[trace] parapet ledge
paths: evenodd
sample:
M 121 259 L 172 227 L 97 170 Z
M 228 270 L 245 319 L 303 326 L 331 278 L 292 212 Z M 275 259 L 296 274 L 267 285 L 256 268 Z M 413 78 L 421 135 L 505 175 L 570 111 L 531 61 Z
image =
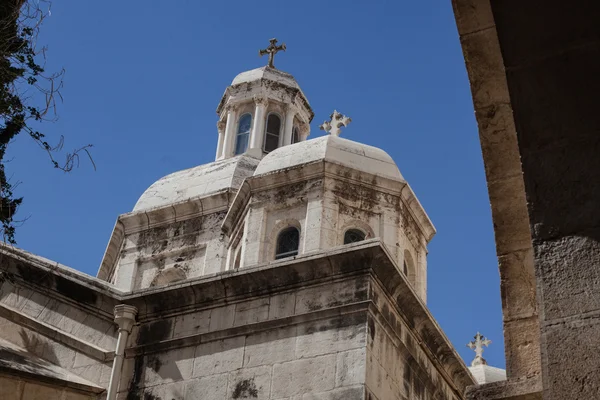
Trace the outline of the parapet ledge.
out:
M 530 378 L 512 379 L 485 384 L 471 386 L 467 387 L 465 394 L 467 400 L 542 400 L 542 385 L 541 376 L 537 375 Z
M 0 243 L 0 257 L 5 256 L 14 262 L 3 261 L 0 270 L 6 273 L 16 273 L 25 280 L 30 279 L 39 283 L 47 283 L 48 279 L 46 274 L 51 273 L 52 275 L 70 282 L 75 282 L 79 285 L 90 288 L 97 292 L 103 293 L 112 297 L 121 295 L 125 293 L 115 286 L 107 282 L 51 260 L 45 258 L 8 244 L 4 243 Z

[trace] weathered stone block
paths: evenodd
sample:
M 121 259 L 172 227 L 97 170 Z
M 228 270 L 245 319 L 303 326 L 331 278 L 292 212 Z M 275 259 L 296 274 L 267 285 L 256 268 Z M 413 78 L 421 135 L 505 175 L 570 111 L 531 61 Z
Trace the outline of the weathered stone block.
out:
M 295 313 L 300 314 L 315 311 L 326 308 L 334 307 L 366 299 L 367 287 L 367 282 L 362 278 L 357 280 L 348 280 L 327 284 L 327 290 L 320 286 L 299 290 L 296 295 Z
M 62 390 L 60 389 L 35 383 L 25 382 L 23 389 L 22 395 L 22 399 L 33 400 L 39 400 L 60 399 L 62 396 Z
M 250 367 L 264 365 L 271 365 L 293 360 L 295 356 L 297 328 L 294 326 L 273 330 L 271 330 L 250 335 L 246 338 L 244 356 L 244 367 Z
M 185 348 L 170 350 L 166 352 L 151 354 L 146 357 L 145 363 L 146 367 L 145 378 L 145 385 L 149 386 L 166 383 L 190 379 L 192 376 L 192 372 L 194 364 L 195 347 L 187 347 Z
M 503 312 L 503 318 L 505 322 L 521 318 L 526 318 L 537 315 L 537 306 L 533 253 L 532 249 L 512 252 L 499 257 L 499 265 L 501 281 L 501 293 Z
M 176 317 L 173 332 L 173 337 L 181 337 L 204 333 L 209 331 L 210 318 L 211 310 L 206 311 L 202 311 L 180 315 Z
M 28 299 L 33 293 L 31 290 L 17 286 L 9 284 L 5 282 L 2 287 L 3 287 L 3 295 L 0 302 L 13 309 L 20 310 Z
M 531 248 L 531 234 L 529 224 L 529 216 L 527 211 L 523 179 L 519 174 L 510 178 L 488 183 L 488 189 L 492 206 L 492 214 L 494 223 L 497 253 L 500 255 L 511 253 L 515 251 Z
M 366 348 L 359 348 L 359 349 L 338 353 L 336 363 L 336 387 L 356 385 L 357 384 L 362 384 L 365 382 L 366 374 Z
M 72 371 L 77 375 L 91 382 L 95 383 L 99 386 L 107 388 L 110 380 L 110 376 L 112 368 L 112 363 L 102 363 L 97 361 L 93 364 L 89 364 L 85 366 L 77 367 L 73 367 Z
M 199 345 L 196 348 L 193 370 L 193 377 L 199 377 L 233 371 L 242 367 L 244 358 L 244 351 L 245 337 L 236 337 L 233 338 L 215 341 Z
M 353 322 L 351 316 L 344 316 L 342 317 L 337 317 L 326 320 L 312 322 L 298 326 L 298 335 L 296 343 L 296 358 L 303 358 L 353 349 L 364 346 L 366 342 L 366 323 L 360 323 L 360 320 Z
M 222 307 L 212 309 L 210 317 L 209 330 L 211 332 L 215 331 L 229 328 L 233 327 L 235 314 L 235 304 Z
M 228 373 L 223 373 L 215 375 L 205 376 L 198 379 L 194 379 L 186 382 L 185 387 L 185 394 L 184 399 L 226 399 L 228 384 Z
M 365 390 L 363 386 L 359 386 L 348 388 L 340 388 L 334 389 L 330 391 L 321 393 L 312 393 L 306 394 L 302 396 L 302 400 L 361 400 L 365 399 Z
M 535 315 L 534 317 L 507 322 L 504 325 L 505 346 L 507 377 L 529 377 L 539 373 L 541 364 L 540 357 L 539 328 L 539 320 Z
M 48 296 L 42 293 L 34 292 L 30 298 L 22 305 L 21 312 L 24 314 L 37 319 L 50 300 Z
M 486 161 L 484 165 L 488 184 L 495 181 L 521 175 L 521 161 L 518 146 L 518 141 L 513 119 L 512 108 L 507 104 L 494 104 L 482 109 L 478 111 L 477 118 L 479 129 L 479 134 L 483 156 Z M 499 153 L 503 154 L 503 157 L 492 157 Z
M 547 374 L 544 378 L 544 399 L 551 400 L 576 399 L 592 399 L 598 397 L 598 382 L 600 382 L 600 359 L 594 351 L 597 347 L 600 330 L 600 319 L 596 317 L 545 327 L 542 334 L 542 350 L 547 364 L 544 370 Z
M 269 308 L 269 298 L 262 298 L 254 300 L 235 304 L 234 326 L 246 325 L 252 323 L 262 322 L 268 318 Z
M 272 366 L 262 366 L 264 367 L 248 368 L 229 373 L 227 395 L 227 399 L 246 399 L 269 400 L 271 392 L 271 376 Z
M 295 314 L 296 292 L 290 292 L 277 295 L 271 296 L 269 304 L 269 319 L 284 318 Z
M 568 146 L 561 143 L 549 144 L 550 148 L 541 151 L 537 150 L 523 156 L 524 179 L 526 188 L 533 239 L 537 242 L 544 240 L 555 240 L 561 237 L 580 235 L 585 231 L 591 231 L 600 227 L 600 209 L 596 206 L 600 195 L 600 185 L 592 184 L 596 179 L 596 171 L 600 170 L 600 157 L 596 157 L 600 150 L 600 137 L 597 133 L 600 125 L 587 134 L 596 135 L 591 139 L 587 138 Z M 572 136 L 572 127 L 566 126 L 564 135 Z M 547 180 L 548 176 L 559 176 L 561 181 Z M 573 163 L 573 159 L 585 160 L 585 162 Z M 597 240 L 599 234 L 595 233 L 592 237 Z M 587 232 L 582 235 L 589 235 L 592 232 Z M 562 137 L 555 140 L 562 141 Z
M 278 364 L 273 365 L 273 376 L 271 392 L 271 396 L 275 399 L 288 397 L 299 394 L 325 392 L 334 388 L 335 384 L 335 376 L 336 354 L 322 356 Z
M 489 29 L 480 31 L 461 37 L 461 41 L 469 75 L 474 104 L 476 110 L 495 104 L 500 103 L 509 104 L 510 102 L 503 66 L 503 62 L 499 47 L 498 38 L 495 29 Z
M 0 376 L 0 399 L 21 399 L 22 392 L 23 390 L 24 382 L 14 378 L 4 377 Z
M 473 0 L 463 0 L 461 1 L 453 0 L 452 3 L 457 24 L 460 35 L 465 35 L 476 31 L 480 31 L 487 28 L 493 28 L 494 24 L 494 19 L 489 1 Z
M 600 289 L 600 282 L 598 278 L 598 270 L 600 262 L 600 234 L 600 230 L 589 232 L 585 235 L 569 236 L 553 241 L 547 241 L 534 245 L 537 272 L 541 280 L 537 283 L 544 303 L 543 318 L 547 321 L 599 310 L 600 306 L 600 297 L 596 295 Z

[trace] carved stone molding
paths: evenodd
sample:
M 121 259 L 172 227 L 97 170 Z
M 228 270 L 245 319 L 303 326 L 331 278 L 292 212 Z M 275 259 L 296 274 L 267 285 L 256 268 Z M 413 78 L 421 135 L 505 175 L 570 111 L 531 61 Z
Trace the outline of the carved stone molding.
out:
M 238 110 L 239 106 L 236 104 L 227 104 L 225 107 L 226 112 L 234 112 Z
M 256 105 L 261 105 L 266 106 L 268 103 L 268 99 L 264 96 L 256 95 L 252 97 Z

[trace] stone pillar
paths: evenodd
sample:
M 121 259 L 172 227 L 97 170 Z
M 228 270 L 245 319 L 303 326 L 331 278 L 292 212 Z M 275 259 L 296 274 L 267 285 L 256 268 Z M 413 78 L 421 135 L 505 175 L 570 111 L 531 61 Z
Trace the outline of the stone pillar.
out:
M 304 225 L 304 232 L 302 232 L 303 240 L 303 245 L 302 247 L 303 253 L 307 253 L 321 249 L 322 235 L 322 222 L 324 209 L 323 198 L 316 193 L 311 193 L 307 199 L 307 208 L 306 217 Z
M 227 111 L 227 118 L 225 131 L 224 148 L 221 157 L 223 159 L 233 156 L 233 151 L 235 143 L 236 132 L 237 122 L 237 109 L 235 106 L 229 105 Z
M 285 109 L 285 119 L 283 135 L 282 139 L 280 142 L 280 146 L 290 145 L 292 141 L 292 136 L 293 124 L 294 118 L 296 114 L 295 110 L 288 104 Z
M 417 253 L 417 258 L 415 267 L 416 277 L 415 288 L 417 293 L 425 304 L 427 303 L 427 251 L 426 244 L 421 243 L 421 247 Z
M 266 98 L 262 97 L 254 96 L 255 105 L 255 109 L 254 116 L 253 125 L 251 133 L 250 142 L 249 148 L 263 148 L 265 125 L 265 116 L 267 104 L 268 102 Z
M 225 121 L 219 121 L 218 123 L 217 121 L 218 136 L 218 140 L 216 153 L 215 160 L 220 160 L 218 159 L 222 158 L 223 152 L 225 133 L 226 124 Z
M 265 240 L 266 234 L 265 230 L 266 220 L 266 213 L 264 207 L 256 207 L 250 206 L 245 220 L 243 237 L 244 243 L 242 248 L 240 268 L 242 268 L 258 264 L 266 258 L 263 254 L 265 250 Z
M 301 141 L 305 141 L 310 134 L 310 127 L 308 124 L 304 124 L 304 123 L 299 126 L 299 133 L 300 137 L 299 140 Z
M 121 379 L 122 368 L 124 357 L 124 353 L 128 337 L 131 332 L 138 311 L 136 307 L 123 304 L 115 306 L 114 311 L 115 322 L 118 326 L 118 334 L 117 345 L 115 352 L 107 396 L 106 400 L 114 400 L 116 399 L 118 387 Z

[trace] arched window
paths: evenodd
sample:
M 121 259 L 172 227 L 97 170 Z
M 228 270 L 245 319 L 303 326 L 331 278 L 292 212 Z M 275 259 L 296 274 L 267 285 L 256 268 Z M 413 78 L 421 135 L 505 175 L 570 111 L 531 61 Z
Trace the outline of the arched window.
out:
M 300 137 L 298 127 L 294 127 L 292 134 L 292 144 L 297 143 L 300 141 Z
M 348 244 L 357 242 L 365 240 L 366 236 L 364 232 L 358 229 L 350 229 L 345 232 L 344 237 L 344 244 Z
M 408 276 L 408 266 L 406 260 L 405 260 L 403 264 L 403 272 L 405 276 Z
M 276 260 L 297 255 L 299 246 L 300 238 L 300 233 L 298 229 L 294 227 L 290 227 L 285 229 L 280 232 L 277 239 L 276 250 L 275 258 Z
M 266 131 L 264 145 L 264 151 L 268 153 L 276 149 L 279 145 L 279 139 L 281 127 L 281 120 L 279 116 L 273 113 L 268 115 L 267 120 L 266 127 Z
M 243 154 L 247 150 L 250 132 L 251 128 L 252 118 L 251 114 L 248 113 L 241 116 L 239 120 L 238 127 L 237 135 L 236 136 L 235 155 Z

